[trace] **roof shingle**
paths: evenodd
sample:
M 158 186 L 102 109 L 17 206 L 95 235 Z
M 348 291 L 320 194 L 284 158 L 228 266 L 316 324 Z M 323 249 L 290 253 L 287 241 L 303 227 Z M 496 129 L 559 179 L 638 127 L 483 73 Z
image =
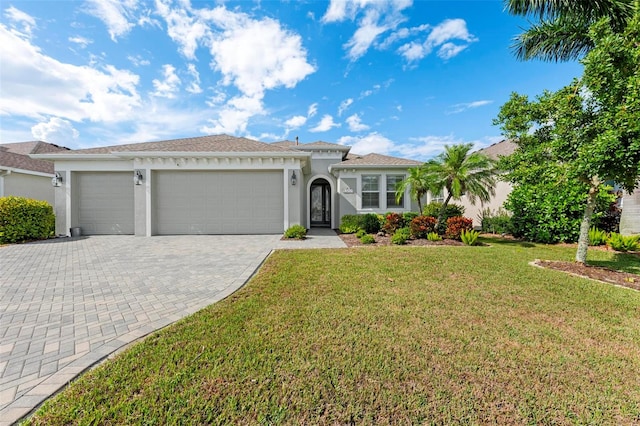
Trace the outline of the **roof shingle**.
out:
M 418 161 L 394 157 L 372 153 L 362 156 L 350 155 L 349 159 L 346 160 L 333 166 L 333 168 L 348 168 L 354 166 L 362 167 L 363 166 L 399 166 L 414 167 L 423 164 L 422 162 Z

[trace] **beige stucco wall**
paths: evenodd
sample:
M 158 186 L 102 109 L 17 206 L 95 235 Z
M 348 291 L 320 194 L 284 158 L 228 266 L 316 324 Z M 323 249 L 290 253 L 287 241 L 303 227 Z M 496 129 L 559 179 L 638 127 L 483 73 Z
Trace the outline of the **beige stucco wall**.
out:
M 3 191 L 3 196 L 9 196 L 11 195 L 46 201 L 53 206 L 54 202 L 54 189 L 51 183 L 51 177 L 47 176 L 39 176 L 21 173 L 15 171 L 10 174 L 3 177 L 3 182 L 4 186 Z
M 507 197 L 512 190 L 512 186 L 509 182 L 498 181 L 495 188 L 495 195 L 489 202 L 482 204 L 477 198 L 474 206 L 467 197 L 463 196 L 460 200 L 453 200 L 450 202 L 460 205 L 464 207 L 464 216 L 473 219 L 473 223 L 474 227 L 479 227 L 481 224 L 479 217 L 478 217 L 483 210 L 488 208 L 494 212 L 503 207 L 503 203 L 506 201 Z

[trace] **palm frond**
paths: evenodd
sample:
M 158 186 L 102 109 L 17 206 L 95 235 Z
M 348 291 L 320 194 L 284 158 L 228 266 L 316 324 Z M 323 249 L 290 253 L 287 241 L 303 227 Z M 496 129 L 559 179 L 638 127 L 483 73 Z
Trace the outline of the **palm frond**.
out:
M 521 60 L 539 59 L 547 61 L 564 61 L 576 59 L 584 55 L 593 48 L 593 43 L 588 34 L 588 24 L 583 21 L 558 20 L 552 21 L 543 21 L 538 24 L 532 24 L 531 28 L 518 35 L 511 46 L 517 58 Z

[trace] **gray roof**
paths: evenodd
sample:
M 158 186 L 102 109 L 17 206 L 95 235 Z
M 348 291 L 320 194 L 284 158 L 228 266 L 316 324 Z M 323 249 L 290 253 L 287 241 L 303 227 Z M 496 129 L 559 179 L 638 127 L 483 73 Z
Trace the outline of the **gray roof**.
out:
M 489 157 L 495 160 L 502 156 L 507 156 L 513 153 L 518 146 L 510 140 L 502 140 L 478 151 L 485 154 Z
M 18 154 L 6 151 L 0 151 L 0 169 L 6 168 L 26 170 L 52 174 L 54 173 L 54 164 L 48 161 L 32 159 L 28 155 Z
M 26 170 L 50 174 L 54 174 L 54 164 L 48 161 L 34 159 L 29 157 L 29 154 L 37 154 L 63 152 L 71 152 L 67 148 L 41 141 L 30 141 L 26 142 L 21 142 L 0 144 L 0 168 L 4 168 Z
M 296 142 L 286 140 L 272 143 L 270 144 L 277 146 L 290 149 L 307 150 L 328 150 L 349 151 L 351 147 L 347 146 L 323 141 L 318 141 L 307 143 L 300 143 L 296 144 Z
M 387 166 L 394 167 L 414 167 L 423 164 L 422 162 L 413 160 L 394 157 L 372 153 L 362 156 L 360 156 L 351 154 L 348 159 L 340 163 L 333 165 L 332 168 L 348 168 L 355 167 L 360 168 L 368 166 L 377 167 L 383 167 Z
M 212 135 L 207 136 L 152 142 L 136 143 L 84 149 L 70 151 L 69 154 L 108 154 L 114 152 L 292 152 L 290 150 L 271 144 L 244 138 L 225 135 Z

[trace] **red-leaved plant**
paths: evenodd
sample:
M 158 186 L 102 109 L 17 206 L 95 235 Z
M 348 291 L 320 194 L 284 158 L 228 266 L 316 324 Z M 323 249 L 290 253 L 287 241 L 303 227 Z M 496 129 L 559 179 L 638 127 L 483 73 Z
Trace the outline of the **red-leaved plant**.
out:
M 411 235 L 415 238 L 426 238 L 429 233 L 436 231 L 437 218 L 430 216 L 418 216 L 411 220 L 410 227 Z
M 405 222 L 401 214 L 395 213 L 391 213 L 386 216 L 384 225 L 383 226 L 383 230 L 388 234 L 393 234 L 399 229 L 405 226 Z
M 447 219 L 447 226 L 445 234 L 445 238 L 460 240 L 460 236 L 463 230 L 471 230 L 473 226 L 473 221 L 472 219 L 460 216 L 450 217 L 452 218 Z

